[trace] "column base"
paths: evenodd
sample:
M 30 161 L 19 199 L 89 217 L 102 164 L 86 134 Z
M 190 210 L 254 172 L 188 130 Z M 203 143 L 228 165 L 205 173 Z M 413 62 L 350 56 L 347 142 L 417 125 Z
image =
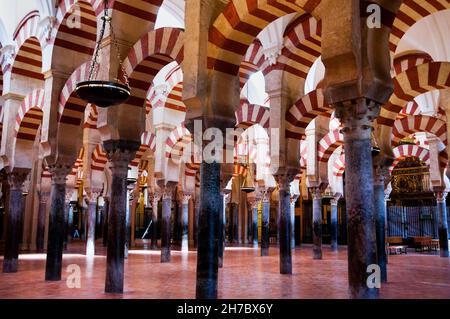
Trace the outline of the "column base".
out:
M 3 264 L 3 273 L 16 273 L 18 269 L 18 259 L 14 258 L 15 259 L 4 259 Z

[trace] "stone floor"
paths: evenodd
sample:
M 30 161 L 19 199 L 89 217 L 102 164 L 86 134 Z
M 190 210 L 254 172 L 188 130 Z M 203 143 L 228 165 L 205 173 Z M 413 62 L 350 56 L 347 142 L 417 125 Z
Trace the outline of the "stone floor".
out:
M 123 295 L 112 295 L 103 293 L 105 274 L 105 249 L 98 244 L 95 258 L 87 259 L 83 254 L 83 246 L 79 244 L 72 244 L 64 255 L 63 264 L 63 279 L 59 282 L 44 282 L 45 254 L 21 254 L 19 260 L 19 272 L 14 274 L 0 273 L 0 298 L 181 298 L 195 298 L 196 254 L 193 250 L 183 254 L 178 251 L 172 251 L 172 262 L 168 264 L 160 264 L 160 252 L 140 249 L 130 251 L 125 270 L 125 291 Z M 347 298 L 347 264 L 345 247 L 340 248 L 339 252 L 332 252 L 325 246 L 323 260 L 312 260 L 312 249 L 306 245 L 296 249 L 293 255 L 293 275 L 279 275 L 277 247 L 270 247 L 270 257 L 260 257 L 257 249 L 242 247 L 228 247 L 225 252 L 224 265 L 219 274 L 219 297 L 243 299 L 254 298 Z M 381 298 L 450 298 L 450 259 L 431 254 L 419 254 L 411 252 L 407 255 L 398 255 L 390 256 L 388 274 L 390 282 L 382 286 Z M 72 264 L 79 265 L 81 270 L 81 288 L 68 288 L 66 281 L 69 275 L 66 268 Z

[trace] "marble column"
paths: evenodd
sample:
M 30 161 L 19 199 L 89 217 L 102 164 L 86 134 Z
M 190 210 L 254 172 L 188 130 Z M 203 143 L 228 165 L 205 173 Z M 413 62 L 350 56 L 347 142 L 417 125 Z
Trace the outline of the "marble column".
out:
M 221 164 L 216 162 L 210 163 L 202 162 L 200 167 L 201 191 L 201 204 L 199 220 L 199 224 L 197 264 L 196 298 L 201 299 L 213 299 L 217 298 L 218 266 L 218 245 L 220 225 L 222 217 L 221 205 L 222 197 L 220 193 L 221 168 Z
M 312 214 L 313 226 L 312 224 L 313 232 L 313 259 L 318 260 L 322 259 L 322 198 L 321 191 L 319 187 L 311 188 L 311 192 L 313 199 L 313 204 L 312 202 L 313 210 Z
M 24 197 L 22 193 L 23 189 L 24 183 L 30 171 L 29 169 L 15 169 L 11 172 L 7 172 L 7 178 L 10 186 L 9 195 L 9 210 L 7 213 L 7 225 L 5 246 L 3 264 L 3 273 L 12 273 L 17 272 L 18 266 L 18 260 L 20 239 L 20 231 L 23 220 Z
M 158 217 L 158 203 L 161 197 L 161 195 L 159 192 L 155 191 L 155 192 L 151 194 L 152 212 L 152 224 L 151 243 L 151 247 L 152 251 L 157 249 L 158 235 L 158 224 L 159 226 Z
M 182 218 L 181 231 L 182 235 L 181 242 L 181 251 L 184 252 L 188 252 L 189 248 L 188 228 L 189 210 L 189 201 L 191 197 L 191 194 L 187 193 L 183 193 L 179 196 L 181 196 L 181 204 L 182 212 L 181 210 Z
M 174 188 L 176 184 L 169 181 L 164 187 L 160 187 L 163 189 L 162 200 L 162 206 L 161 229 L 161 263 L 165 263 L 170 262 L 171 258 L 171 214 L 172 200 Z
M 224 192 L 220 194 L 222 195 L 221 209 L 222 214 L 221 216 L 221 220 L 219 226 L 219 245 L 218 243 L 219 256 L 218 258 L 219 268 L 223 268 L 223 259 L 225 247 L 226 227 L 225 228 L 226 222 L 226 210 L 227 204 L 231 197 L 230 193 Z
M 109 213 L 108 238 L 106 268 L 105 293 L 123 293 L 124 271 L 125 226 L 127 198 L 127 183 L 128 165 L 131 160 L 135 158 L 135 155 L 140 146 L 140 142 L 117 140 L 104 141 L 104 148 L 107 153 L 108 158 L 112 175 L 111 188 L 111 199 Z
M 291 195 L 290 200 L 290 211 L 291 217 L 290 215 L 291 221 L 291 248 L 294 249 L 295 249 L 295 206 L 299 196 L 295 195 Z
M 66 226 L 65 221 L 65 213 L 66 178 L 68 174 L 70 174 L 73 163 L 66 163 L 62 164 L 49 165 L 49 171 L 52 176 L 51 199 L 51 204 L 49 218 L 48 240 L 47 247 L 46 267 L 45 274 L 45 280 L 50 281 L 57 281 L 61 280 L 62 264 L 63 249 L 65 230 Z
M 194 247 L 197 248 L 198 246 L 198 237 L 199 223 L 200 205 L 200 197 L 197 192 L 196 195 L 196 197 L 194 201 Z
M 447 215 L 446 202 L 447 192 L 439 191 L 435 193 L 437 204 L 437 210 L 439 218 L 439 223 L 438 230 L 439 234 L 440 256 L 443 257 L 449 257 L 448 233 L 448 226 Z
M 231 201 L 230 208 L 230 219 L 229 223 L 230 231 L 229 229 L 230 239 L 230 243 L 238 243 L 239 241 L 238 235 L 239 233 L 239 204 L 232 202 Z
M 40 191 L 39 192 L 39 206 L 37 222 L 36 241 L 36 248 L 38 252 L 43 252 L 44 250 L 45 227 L 46 222 L 47 204 L 48 200 L 50 197 L 50 192 Z
M 346 200 L 348 239 L 348 269 L 349 291 L 351 298 L 378 299 L 379 289 L 366 284 L 371 273 L 368 271 L 369 265 L 377 265 L 376 232 L 375 227 L 373 177 L 372 147 L 371 143 L 372 121 L 379 114 L 380 104 L 365 98 L 358 98 L 353 100 L 335 104 L 336 117 L 340 119 L 343 127 L 344 144 L 346 159 L 345 190 Z
M 63 246 L 66 251 L 68 242 L 70 230 L 69 226 L 70 222 L 69 220 L 70 218 L 70 214 L 71 206 L 70 204 L 72 196 L 74 189 L 72 188 L 68 189 L 66 186 L 65 202 L 64 203 L 64 241 Z
M 87 228 L 86 251 L 86 256 L 91 257 L 95 256 L 95 232 L 96 220 L 97 208 L 98 198 L 101 194 L 101 190 L 88 190 L 87 194 L 88 196 L 88 215 Z
M 261 229 L 261 256 L 268 256 L 269 254 L 269 242 L 270 230 L 269 226 L 270 210 L 270 200 L 271 192 L 266 190 L 263 194 L 262 203 L 262 219 L 261 224 L 262 222 Z
M 252 206 L 252 238 L 253 246 L 254 248 L 258 248 L 258 229 L 259 231 L 258 224 L 258 211 L 259 201 L 255 200 Z
M 103 236 L 102 243 L 104 247 L 107 247 L 108 232 L 109 214 L 109 206 L 110 201 L 109 197 L 104 196 L 104 208 L 103 206 L 104 211 L 103 230 L 102 229 Z
M 334 251 L 338 251 L 338 204 L 340 197 L 341 196 L 336 196 L 330 200 L 331 208 L 331 222 L 330 226 L 331 234 L 331 250 Z
M 279 221 L 280 219 L 279 228 L 279 239 L 280 261 L 280 274 L 292 274 L 292 260 L 291 237 L 291 217 L 290 219 L 291 211 L 290 202 L 291 198 L 290 191 L 290 178 L 286 175 L 278 175 L 277 180 L 279 188 Z
M 385 175 L 388 171 L 384 167 L 377 165 L 374 168 L 374 181 L 373 185 L 374 193 L 374 211 L 376 227 L 376 242 L 377 250 L 378 266 L 380 267 L 381 275 L 381 282 L 387 282 L 387 265 L 386 242 L 386 212 L 385 189 Z

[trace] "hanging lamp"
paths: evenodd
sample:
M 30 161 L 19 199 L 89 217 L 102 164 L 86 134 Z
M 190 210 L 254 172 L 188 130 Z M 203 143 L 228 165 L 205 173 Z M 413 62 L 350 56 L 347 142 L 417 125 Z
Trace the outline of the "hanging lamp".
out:
M 243 182 L 240 189 L 246 193 L 250 193 L 255 191 L 255 187 L 253 175 L 252 168 L 250 164 L 250 159 L 249 154 L 250 150 L 249 146 L 248 135 L 247 136 L 247 142 L 246 146 L 247 150 L 245 157 L 245 162 L 243 166 L 247 168 L 246 173 L 246 175 Z
M 379 153 L 380 155 L 381 150 L 378 144 L 375 136 L 372 130 L 371 137 L 371 151 L 372 157 L 376 157 Z
M 118 45 L 114 34 L 111 17 L 108 14 L 108 0 L 104 0 L 104 14 L 102 18 L 102 26 L 100 31 L 100 35 L 97 41 L 92 62 L 90 66 L 89 77 L 87 81 L 79 82 L 76 87 L 75 91 L 80 99 L 97 106 L 105 108 L 111 106 L 121 104 L 127 101 L 131 93 L 128 80 L 128 77 L 123 66 Z M 122 82 L 118 79 L 111 81 L 96 80 L 97 73 L 100 66 L 98 60 L 102 42 L 107 24 L 109 24 L 110 28 L 111 41 L 117 51 L 119 64 L 122 71 L 124 81 Z

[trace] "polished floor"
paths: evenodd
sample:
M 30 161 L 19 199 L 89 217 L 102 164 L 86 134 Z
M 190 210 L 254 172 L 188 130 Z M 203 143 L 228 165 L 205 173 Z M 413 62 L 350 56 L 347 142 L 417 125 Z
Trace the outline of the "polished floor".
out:
M 45 254 L 21 254 L 19 258 L 19 272 L 11 274 L 0 273 L 0 298 L 182 298 L 195 298 L 196 254 L 194 250 L 183 254 L 178 251 L 172 251 L 172 263 L 160 264 L 160 252 L 140 249 L 130 250 L 125 267 L 125 291 L 123 295 L 104 294 L 105 265 L 106 261 L 104 248 L 97 244 L 97 255 L 93 258 L 87 259 L 83 254 L 83 246 L 79 244 L 72 244 L 64 255 L 63 264 L 63 280 L 56 282 L 44 282 Z M 260 257 L 258 249 L 239 247 L 228 247 L 225 252 L 224 265 L 219 274 L 219 297 L 244 299 L 251 298 L 347 298 L 347 264 L 345 247 L 341 247 L 339 252 L 332 252 L 325 245 L 323 260 L 312 260 L 311 246 L 306 245 L 295 249 L 293 256 L 293 275 L 279 275 L 277 247 L 271 247 L 269 257 Z M 433 254 L 420 254 L 411 252 L 407 255 L 390 255 L 388 275 L 389 283 L 382 285 L 381 298 L 450 298 L 450 259 Z M 76 264 L 81 268 L 80 288 L 68 288 L 67 281 L 71 264 Z

